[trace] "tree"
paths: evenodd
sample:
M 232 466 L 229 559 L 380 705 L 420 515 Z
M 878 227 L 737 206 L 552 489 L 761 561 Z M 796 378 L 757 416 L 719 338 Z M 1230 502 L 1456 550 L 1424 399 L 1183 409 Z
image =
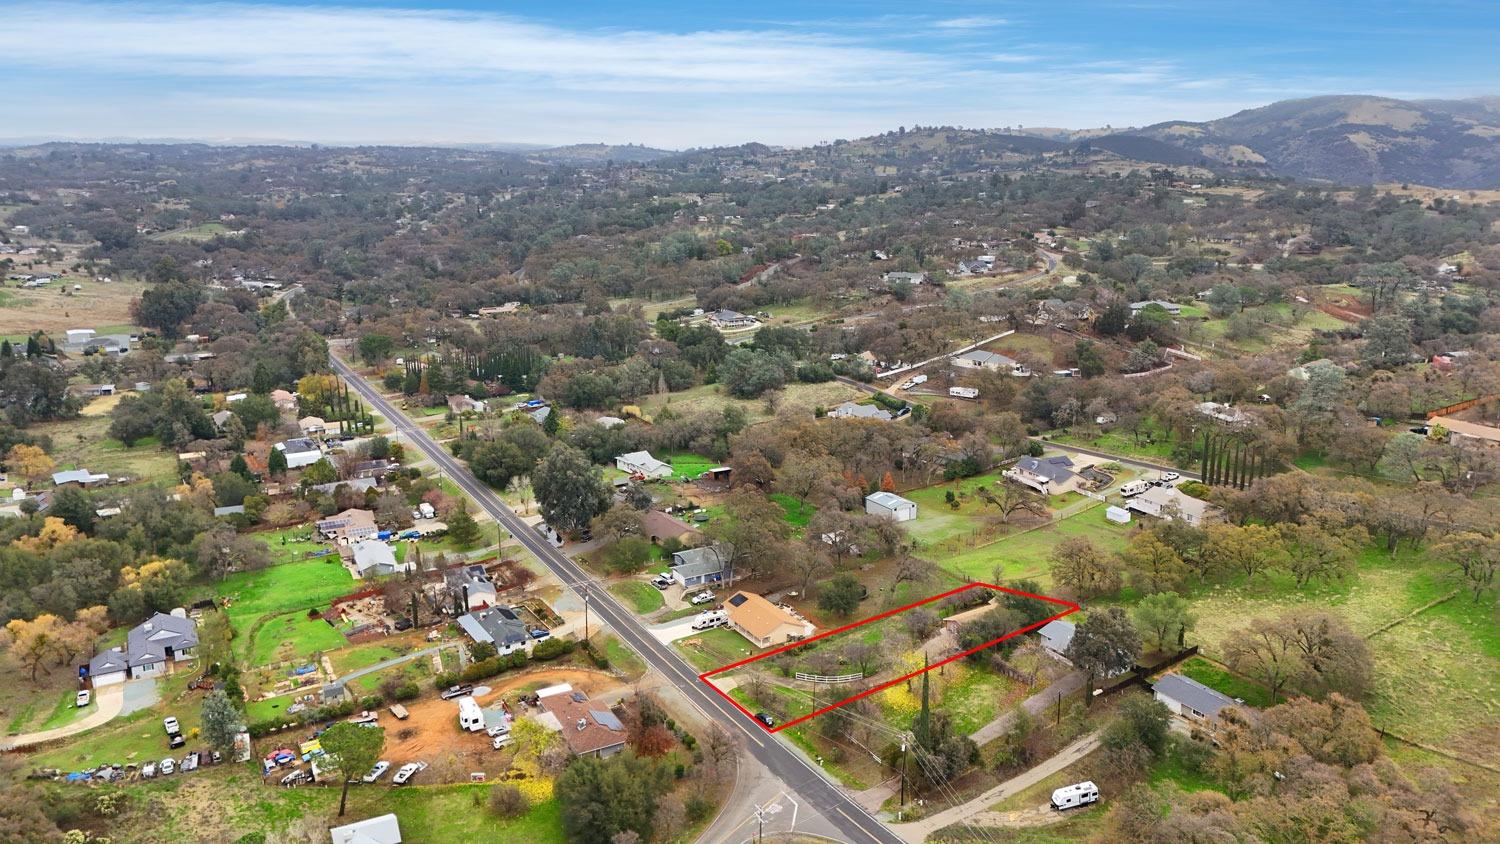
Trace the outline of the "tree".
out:
M 1189 610 L 1189 602 L 1178 594 L 1171 592 L 1161 592 L 1144 597 L 1132 611 L 1133 619 L 1145 642 L 1159 651 L 1164 651 L 1175 642 L 1178 647 L 1183 646 L 1186 632 L 1194 627 L 1197 619 Z
M 34 483 L 50 476 L 55 468 L 55 461 L 39 446 L 21 443 L 12 446 L 6 456 L 6 465 L 8 469 Z
M 472 516 L 467 511 L 467 507 L 461 503 L 447 519 L 447 527 L 448 535 L 459 548 L 469 548 L 480 539 L 480 529 Z
M 1271 691 L 1273 704 L 1290 680 L 1299 675 L 1305 669 L 1301 653 L 1290 631 L 1278 620 L 1254 619 L 1247 627 L 1231 633 L 1224 645 L 1225 660 L 1231 669 L 1258 679 Z
M 555 782 L 555 791 L 561 810 L 563 833 L 568 840 L 580 844 L 592 844 L 608 841 L 620 831 L 630 831 L 649 841 L 652 833 L 656 799 L 670 781 L 658 775 L 655 763 L 624 753 L 602 759 L 592 756 L 581 757 L 572 762 Z
M 358 351 L 362 360 L 371 365 L 381 363 L 389 357 L 395 346 L 395 342 L 393 338 L 385 334 L 377 333 L 367 333 L 362 336 L 358 342 Z
M 490 787 L 489 795 L 489 805 L 491 810 L 503 818 L 513 819 L 523 816 L 530 808 L 530 802 L 517 786 L 509 783 L 500 783 Z
M 24 668 L 28 669 L 32 682 L 35 683 L 38 669 L 51 653 L 57 640 L 62 634 L 64 623 L 55 615 L 44 613 L 31 620 L 14 619 L 6 624 L 2 643 L 7 652 Z
M 343 721 L 334 724 L 322 733 L 319 740 L 322 748 L 326 754 L 325 764 L 338 771 L 343 782 L 340 804 L 339 817 L 344 815 L 349 783 L 359 779 L 375 765 L 385 744 L 385 733 L 383 728 L 366 726 Z
M 1352 631 L 1344 620 L 1328 613 L 1288 613 L 1278 621 L 1301 656 L 1303 669 L 1296 679 L 1298 688 L 1319 699 L 1336 692 L 1350 699 L 1360 699 L 1368 692 L 1373 674 L 1373 659 L 1365 639 Z
M 1122 561 L 1131 574 L 1132 583 L 1148 592 L 1163 592 L 1177 589 L 1187 577 L 1189 569 L 1178 554 L 1152 531 L 1145 531 L 1134 536 L 1121 556 Z
M 1072 537 L 1058 544 L 1051 553 L 1051 571 L 1054 582 L 1066 587 L 1079 597 L 1088 597 L 1115 593 L 1120 587 L 1120 576 L 1114 565 L 1085 537 Z
M 1154 754 L 1160 754 L 1165 748 L 1169 734 L 1170 712 L 1163 703 L 1146 694 L 1129 693 L 1116 709 L 1114 720 L 1106 727 L 1102 742 L 1106 748 L 1119 749 L 1130 746 L 1142 746 Z
M 1365 534 L 1363 527 L 1342 531 L 1313 522 L 1295 524 L 1281 524 L 1278 528 L 1286 554 L 1286 567 L 1294 576 L 1298 586 L 1305 586 L 1313 580 L 1335 581 L 1343 579 L 1355 566 L 1355 547 L 1363 543 L 1352 537 L 1350 533 Z
M 178 338 L 183 323 L 203 302 L 203 290 L 199 287 L 184 281 L 173 281 L 147 289 L 133 305 L 132 309 L 139 324 L 159 329 L 169 338 Z
M 228 758 L 234 749 L 235 737 L 244 726 L 244 716 L 222 690 L 213 690 L 205 696 L 202 705 L 202 734 L 211 747 Z
M 1411 322 L 1405 316 L 1387 314 L 1365 321 L 1362 326 L 1365 342 L 1360 354 L 1361 362 L 1371 369 L 1394 369 L 1411 362 Z
M 1102 611 L 1093 611 L 1077 627 L 1065 654 L 1068 660 L 1089 675 L 1085 688 L 1086 700 L 1092 701 L 1095 680 L 1115 675 L 1128 669 L 1133 665 L 1141 646 L 1140 638 L 1123 607 L 1109 607 Z
M 1500 570 L 1500 538 L 1475 531 L 1461 531 L 1434 546 L 1433 553 L 1440 559 L 1453 566 L 1454 574 L 1471 593 L 1473 602 L 1477 603 L 1484 594 L 1495 587 L 1497 570 Z
M 267 465 L 269 474 L 274 477 L 284 477 L 288 469 L 288 463 L 284 452 L 279 449 L 272 448 L 270 452 L 267 461 Z
M 1242 573 L 1248 580 L 1270 567 L 1280 558 L 1282 551 L 1279 533 L 1272 528 L 1256 524 L 1241 525 L 1213 525 L 1208 528 L 1204 554 L 1211 568 L 1221 571 Z
M 729 352 L 718 366 L 719 381 L 730 394 L 739 398 L 756 398 L 766 391 L 781 388 L 787 382 L 787 373 L 780 356 L 741 346 Z
M 1003 521 L 1008 523 L 1012 515 L 1023 510 L 1034 516 L 1043 517 L 1047 514 L 1046 500 L 1040 495 L 1017 484 L 1005 483 L 998 486 L 995 491 L 986 486 L 979 487 L 975 492 L 985 503 L 993 506 L 1000 510 Z
M 818 603 L 820 609 L 842 617 L 847 617 L 853 613 L 863 596 L 866 589 L 851 575 L 846 573 L 834 577 L 820 588 Z
M 621 537 L 604 550 L 603 556 L 606 568 L 613 572 L 627 574 L 639 572 L 650 558 L 652 545 L 650 541 L 644 537 L 631 535 Z
M 543 516 L 554 528 L 564 531 L 575 532 L 587 526 L 592 519 L 609 507 L 611 495 L 597 467 L 593 466 L 582 452 L 566 444 L 558 444 L 538 465 L 532 477 L 532 485 Z

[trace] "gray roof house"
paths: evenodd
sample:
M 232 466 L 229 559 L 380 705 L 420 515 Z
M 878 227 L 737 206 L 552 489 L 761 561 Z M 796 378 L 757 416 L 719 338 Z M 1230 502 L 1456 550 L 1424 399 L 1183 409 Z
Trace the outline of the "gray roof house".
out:
M 699 548 L 687 549 L 673 554 L 668 574 L 683 587 L 690 587 L 723 581 L 725 569 L 724 556 L 718 546 L 705 546 Z
M 1133 313 L 1137 313 L 1152 305 L 1158 306 L 1172 315 L 1180 315 L 1181 311 L 1181 306 L 1175 303 L 1163 300 L 1144 300 L 1142 301 L 1132 302 L 1129 307 Z
M 1054 495 L 1069 491 L 1075 484 L 1077 476 L 1071 470 L 1073 463 L 1067 456 L 1053 455 L 1039 458 L 1031 457 L 1022 458 L 1014 466 L 1002 473 L 1004 477 L 1047 495 Z
M 1017 364 L 1016 360 L 1004 355 L 983 350 L 973 350 L 953 357 L 952 361 L 955 366 L 963 368 L 996 370 L 1011 369 Z
M 1074 635 L 1076 628 L 1074 623 L 1059 619 L 1048 622 L 1036 631 L 1041 640 L 1043 647 L 1049 651 L 1060 656 L 1064 654 Z
M 354 543 L 352 558 L 359 577 L 366 578 L 389 575 L 404 571 L 409 571 L 414 568 L 413 564 L 398 562 L 393 549 L 387 543 L 377 540 L 363 540 Z
M 93 657 L 89 664 L 90 675 L 96 687 L 120 682 L 127 679 L 165 674 L 167 665 L 180 660 L 193 658 L 193 649 L 199 644 L 195 623 L 192 619 L 158 612 L 128 632 L 125 647 L 106 650 Z
M 1173 673 L 1164 675 L 1152 685 L 1154 696 L 1175 714 L 1191 721 L 1205 722 L 1211 725 L 1216 722 L 1221 711 L 1230 707 L 1241 706 L 1241 702 L 1185 676 Z
M 445 585 L 455 604 L 467 604 L 462 607 L 465 611 L 497 605 L 498 589 L 480 564 L 449 568 L 444 571 Z
M 850 401 L 835 407 L 828 415 L 833 418 L 852 418 L 875 419 L 883 421 L 891 421 L 894 417 L 889 411 L 875 405 L 865 405 Z
M 52 477 L 55 486 L 61 486 L 71 483 L 75 483 L 86 486 L 104 482 L 109 480 L 109 474 L 92 473 L 86 469 L 76 469 L 53 473 Z
M 497 606 L 488 609 L 466 613 L 458 617 L 457 621 L 461 629 L 476 642 L 491 643 L 503 651 L 525 645 L 531 639 L 528 627 L 510 607 Z

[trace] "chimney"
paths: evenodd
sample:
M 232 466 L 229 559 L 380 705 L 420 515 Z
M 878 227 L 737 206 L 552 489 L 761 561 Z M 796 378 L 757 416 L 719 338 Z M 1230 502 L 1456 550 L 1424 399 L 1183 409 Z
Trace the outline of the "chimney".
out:
M 582 731 L 586 729 L 587 725 L 587 720 L 583 718 L 579 718 L 577 721 L 576 728 L 578 731 Z

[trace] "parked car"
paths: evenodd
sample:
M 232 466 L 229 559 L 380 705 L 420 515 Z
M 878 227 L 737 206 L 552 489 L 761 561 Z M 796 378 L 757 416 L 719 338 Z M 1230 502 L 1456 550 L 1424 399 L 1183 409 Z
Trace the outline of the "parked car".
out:
M 472 694 L 473 688 L 473 684 L 461 684 L 452 686 L 442 692 L 439 696 L 445 700 L 450 700 L 470 695 Z
M 413 762 L 401 767 L 394 776 L 392 781 L 394 785 L 402 785 L 406 783 L 417 773 L 426 767 L 426 762 Z
M 176 767 L 176 763 L 174 759 L 169 757 L 162 760 L 158 765 L 158 770 L 162 776 L 174 774 Z
M 154 762 L 147 762 L 141 768 L 140 773 L 142 778 L 152 778 L 156 776 L 156 766 Z
M 169 716 L 163 719 L 163 723 L 165 731 L 168 735 L 180 733 L 180 725 L 178 721 L 175 717 Z
M 509 722 L 504 722 L 487 728 L 486 732 L 489 737 L 493 737 L 509 733 L 511 729 Z
M 674 580 L 666 573 L 659 573 L 650 580 L 651 585 L 660 590 L 664 590 L 670 587 Z
M 551 634 L 546 630 L 538 628 L 534 628 L 530 630 L 531 638 L 538 641 L 549 638 Z
M 78 691 L 75 700 L 75 706 L 79 708 L 88 706 L 91 700 L 91 693 L 88 689 Z
M 409 717 L 409 713 L 403 705 L 399 704 L 394 704 L 389 707 L 389 710 L 393 716 L 399 720 L 405 720 Z
M 705 590 L 694 595 L 691 599 L 691 604 L 698 605 L 709 603 L 715 600 L 715 594 L 708 590 Z
M 757 712 L 754 717 L 758 721 L 768 728 L 771 728 L 775 726 L 775 721 L 773 717 L 767 713 L 763 712 Z
M 199 752 L 194 752 L 186 755 L 183 759 L 180 766 L 182 772 L 189 772 L 195 770 L 199 767 L 201 757 Z
M 370 772 L 365 775 L 362 779 L 363 782 L 368 783 L 376 782 L 380 777 L 384 775 L 391 765 L 389 761 L 382 760 L 377 762 Z
M 513 741 L 513 737 L 508 732 L 494 737 L 491 744 L 493 749 L 498 750 L 509 744 Z
M 1181 478 L 1180 473 L 1168 471 L 1169 472 L 1163 472 L 1160 477 L 1161 481 L 1165 483 L 1173 483 Z
M 169 735 L 169 749 L 176 749 L 185 745 L 185 739 L 181 733 L 173 733 Z

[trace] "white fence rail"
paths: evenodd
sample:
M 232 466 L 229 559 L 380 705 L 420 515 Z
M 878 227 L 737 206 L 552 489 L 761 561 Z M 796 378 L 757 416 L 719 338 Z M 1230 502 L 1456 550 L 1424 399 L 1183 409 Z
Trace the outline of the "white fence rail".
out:
M 795 674 L 796 680 L 827 684 L 833 684 L 850 682 L 863 679 L 864 675 L 862 671 L 846 675 L 836 676 L 829 676 L 810 674 L 799 672 Z

